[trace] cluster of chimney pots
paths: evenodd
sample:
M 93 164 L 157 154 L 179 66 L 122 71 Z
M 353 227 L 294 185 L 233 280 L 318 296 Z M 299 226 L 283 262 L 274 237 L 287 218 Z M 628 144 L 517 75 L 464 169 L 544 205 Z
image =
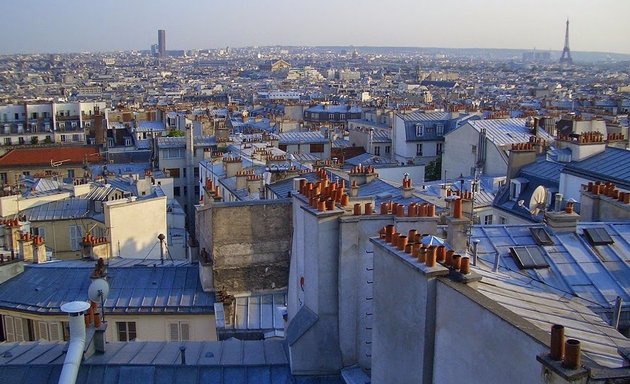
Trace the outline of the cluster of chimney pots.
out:
M 432 245 L 427 246 L 422 243 L 422 239 L 425 235 L 419 233 L 414 229 L 409 230 L 407 234 L 396 232 L 395 224 L 391 224 L 384 227 L 379 230 L 379 238 L 398 250 L 404 252 L 430 268 L 435 267 L 437 263 L 465 275 L 470 274 L 470 261 L 469 257 L 457 254 L 452 250 L 447 250 L 445 245 L 436 246 Z
M 595 182 L 590 182 L 582 187 L 594 195 L 600 195 L 615 199 L 622 203 L 626 204 L 630 204 L 630 192 L 625 192 L 619 191 L 614 183 L 610 182 L 603 183 L 599 181 Z

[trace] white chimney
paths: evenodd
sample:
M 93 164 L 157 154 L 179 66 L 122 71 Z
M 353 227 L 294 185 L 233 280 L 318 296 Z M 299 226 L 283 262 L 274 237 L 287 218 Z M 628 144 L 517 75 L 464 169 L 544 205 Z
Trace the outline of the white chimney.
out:
M 82 301 L 72 301 L 61 306 L 61 310 L 69 315 L 70 341 L 59 380 L 58 384 L 74 384 L 76 380 L 83 357 L 86 337 L 86 332 L 84 320 L 84 314 L 90 307 L 89 303 Z

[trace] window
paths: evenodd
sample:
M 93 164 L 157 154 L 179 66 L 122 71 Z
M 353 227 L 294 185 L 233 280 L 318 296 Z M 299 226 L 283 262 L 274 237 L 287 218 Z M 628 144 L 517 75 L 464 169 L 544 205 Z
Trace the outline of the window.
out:
M 136 322 L 116 322 L 118 337 L 118 341 L 134 341 L 137 335 L 136 332 Z
M 183 178 L 186 178 L 187 176 L 187 170 L 186 168 L 182 168 L 182 173 L 181 173 Z
M 62 142 L 66 142 L 66 135 L 61 135 L 60 140 Z
M 38 321 L 38 340 L 57 341 L 61 341 L 61 324 L 57 322 L 52 322 Z
M 285 144 L 280 144 L 279 143 L 278 148 L 281 150 L 286 152 L 287 150 L 287 145 Z
M 543 253 L 538 246 L 516 246 L 510 248 L 510 252 L 512 256 L 518 264 L 520 269 L 532 269 L 545 268 L 550 267 L 546 261 Z
M 180 176 L 180 169 L 178 168 L 167 168 L 166 170 L 167 174 L 169 174 L 171 178 L 179 178 Z
M 45 241 L 46 239 L 46 235 L 45 228 L 43 227 L 32 227 L 31 230 L 32 235 L 35 236 L 40 236 L 44 238 Z
M 484 225 L 492 225 L 493 221 L 493 216 L 491 215 L 487 215 L 485 216 L 484 217 Z
M 183 189 L 183 195 L 185 196 L 189 195 L 188 194 L 187 186 L 184 186 Z
M 443 152 L 443 143 L 437 143 L 436 146 L 436 155 L 441 155 Z
M 391 153 L 390 152 L 391 147 L 389 146 L 385 146 L 385 153 L 387 154 Z
M 24 137 L 19 137 L 18 140 L 19 144 L 25 144 L 25 140 Z
M 72 141 L 75 142 L 79 142 L 80 140 L 80 135 L 78 134 L 73 134 L 72 137 Z
M 499 220 L 500 224 L 507 224 L 508 221 L 506 217 L 500 216 L 499 215 Z
M 1 174 L 0 172 L 0 182 L 3 184 L 7 184 L 8 182 L 8 176 L 6 172 L 2 172 Z
M 319 119 L 319 113 L 311 113 L 311 118 L 314 119 Z
M 64 129 L 65 127 L 65 122 L 60 122 L 59 121 L 58 126 L 60 129 Z
M 472 154 L 476 154 L 477 152 L 477 147 L 476 145 L 472 145 L 471 148 L 471 152 Z
M 11 143 L 11 138 L 4 138 L 4 145 L 11 145 L 12 141 Z
M 126 137 L 124 138 L 125 142 L 125 146 L 130 146 L 132 145 L 132 141 L 130 137 Z
M 603 227 L 598 227 L 596 228 L 590 228 L 584 229 L 584 234 L 590 243 L 595 246 L 600 245 L 614 244 L 614 241 Z
M 423 156 L 423 144 L 417 144 L 416 147 L 416 156 Z
M 544 228 L 540 227 L 541 228 L 531 228 L 529 229 L 531 234 L 537 245 L 554 245 L 554 243 L 550 236 Z
M 19 120 L 19 113 L 15 113 L 14 116 L 14 120 Z
M 70 225 L 69 228 L 70 243 L 70 247 L 72 251 L 76 251 L 80 250 L 80 248 L 81 244 L 80 244 L 82 236 L 81 234 L 81 230 L 80 226 L 76 225 Z
M 195 179 L 198 179 L 199 177 L 199 167 L 194 167 L 193 170 L 193 175 Z
M 190 340 L 190 327 L 189 323 L 185 322 L 175 322 L 169 324 L 169 341 L 186 341 Z
M 419 136 L 423 136 L 424 134 L 424 125 L 422 124 L 416 124 L 415 129 L 416 127 L 416 135 Z
M 77 123 L 78 122 L 75 121 L 71 122 L 71 126 L 72 128 L 76 128 L 77 127 Z
M 444 125 L 442 124 L 437 124 L 436 127 L 436 131 L 437 135 L 441 135 L 440 136 L 444 135 Z
M 174 187 L 174 196 L 181 196 L 180 187 Z
M 324 151 L 324 144 L 310 144 L 310 153 L 323 153 Z
M 162 151 L 164 160 L 165 159 L 171 159 L 184 158 L 185 156 L 185 149 L 183 148 L 170 148 Z
M 380 146 L 375 146 L 374 149 L 374 155 L 379 156 L 380 156 Z

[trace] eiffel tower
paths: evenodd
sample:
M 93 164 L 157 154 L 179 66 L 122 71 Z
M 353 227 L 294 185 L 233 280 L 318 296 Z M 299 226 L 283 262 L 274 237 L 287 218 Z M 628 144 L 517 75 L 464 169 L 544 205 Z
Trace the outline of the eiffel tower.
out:
M 565 41 L 564 46 L 560 60 L 560 64 L 572 65 L 573 63 L 569 47 L 569 21 L 567 18 L 566 25 Z

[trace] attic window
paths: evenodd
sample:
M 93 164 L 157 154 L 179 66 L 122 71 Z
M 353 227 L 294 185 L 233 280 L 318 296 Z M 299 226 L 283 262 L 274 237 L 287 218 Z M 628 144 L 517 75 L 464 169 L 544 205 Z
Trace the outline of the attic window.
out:
M 554 243 L 550 236 L 544 228 L 530 228 L 530 230 L 531 234 L 537 245 L 543 246 L 544 245 L 548 246 L 549 245 L 554 245 Z
M 415 125 L 416 131 L 416 136 L 423 136 L 424 134 L 424 125 L 420 123 L 419 123 Z
M 614 241 L 603 227 L 598 227 L 596 228 L 590 228 L 584 229 L 585 236 L 592 245 L 604 245 L 613 244 Z
M 510 252 L 512 256 L 516 261 L 520 269 L 533 269 L 546 268 L 550 266 L 546 261 L 542 251 L 538 246 L 518 246 L 510 248 Z

